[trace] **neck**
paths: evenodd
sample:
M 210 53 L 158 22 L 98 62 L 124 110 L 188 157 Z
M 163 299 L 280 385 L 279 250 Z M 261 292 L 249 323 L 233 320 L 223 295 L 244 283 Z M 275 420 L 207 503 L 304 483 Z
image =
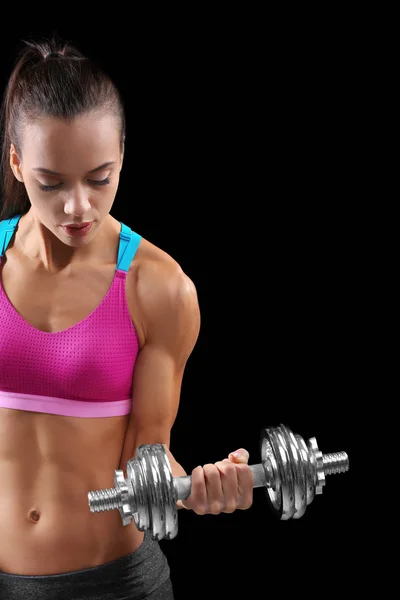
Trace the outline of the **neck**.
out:
M 105 247 L 105 239 L 107 236 L 108 222 L 107 218 L 96 233 L 96 237 L 88 244 L 82 245 L 80 239 L 78 239 L 79 245 L 73 246 L 62 242 L 57 236 L 34 217 L 33 213 L 30 210 L 27 214 L 22 216 L 18 225 L 18 231 L 14 245 L 25 258 L 34 263 L 36 268 L 44 270 L 50 273 L 58 273 L 62 271 L 68 270 L 72 267 L 82 265 L 99 258 L 100 250 Z

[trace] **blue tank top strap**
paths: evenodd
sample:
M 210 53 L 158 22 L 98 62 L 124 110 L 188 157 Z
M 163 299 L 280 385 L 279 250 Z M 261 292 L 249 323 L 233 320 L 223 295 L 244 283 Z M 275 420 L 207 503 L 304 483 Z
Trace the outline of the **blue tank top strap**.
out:
M 14 233 L 19 220 L 23 214 L 18 215 L 13 217 L 9 219 L 6 219 L 0 222 L 0 257 L 3 257 Z
M 120 240 L 118 257 L 117 270 L 121 270 L 127 272 L 134 256 L 140 243 L 142 236 L 133 231 L 127 226 L 121 222 Z

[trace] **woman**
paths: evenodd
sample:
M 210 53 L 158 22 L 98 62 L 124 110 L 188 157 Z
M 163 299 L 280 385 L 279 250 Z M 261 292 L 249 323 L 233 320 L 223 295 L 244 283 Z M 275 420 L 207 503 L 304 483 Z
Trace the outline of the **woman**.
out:
M 174 477 L 187 474 L 169 451 L 170 436 L 179 405 L 184 368 L 199 335 L 200 317 L 196 287 L 172 257 L 111 216 L 124 156 L 125 116 L 121 97 L 109 76 L 71 45 L 51 39 L 43 43 L 25 42 L 6 87 L 2 109 L 3 144 L 2 153 L 3 206 L 0 215 L 0 520 L 0 597 L 9 600 L 35 597 L 58 600 L 124 598 L 172 599 L 173 589 L 168 562 L 159 545 L 148 532 L 140 532 L 133 524 L 124 528 L 118 510 L 94 515 L 88 510 L 88 491 L 113 487 L 114 469 L 123 469 L 141 444 L 164 443 Z M 252 505 L 253 476 L 248 463 L 248 452 L 242 448 L 238 455 L 193 469 L 191 496 L 177 505 L 203 515 L 246 509 Z

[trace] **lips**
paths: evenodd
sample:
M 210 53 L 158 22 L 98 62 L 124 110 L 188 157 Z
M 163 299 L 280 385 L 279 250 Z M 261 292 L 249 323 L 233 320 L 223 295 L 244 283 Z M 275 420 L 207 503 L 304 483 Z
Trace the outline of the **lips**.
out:
M 64 225 L 64 227 L 73 228 L 79 229 L 87 226 L 91 224 L 91 222 L 87 222 L 79 225 Z

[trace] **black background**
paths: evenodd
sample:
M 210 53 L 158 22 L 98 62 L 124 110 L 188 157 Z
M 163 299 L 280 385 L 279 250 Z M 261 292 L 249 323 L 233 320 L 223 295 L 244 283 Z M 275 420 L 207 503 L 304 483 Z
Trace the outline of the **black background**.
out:
M 278 593 L 284 598 L 296 594 L 316 596 L 362 588 L 366 582 L 356 558 L 363 555 L 367 541 L 361 516 L 366 490 L 355 485 L 362 416 L 367 409 L 369 371 L 364 365 L 365 325 L 365 299 L 361 284 L 366 259 L 360 229 L 360 199 L 358 195 L 357 162 L 363 116 L 358 77 L 362 55 L 354 37 L 354 24 L 337 18 L 335 25 L 325 16 L 311 26 L 304 14 L 300 27 L 294 15 L 242 14 L 187 11 L 163 14 L 149 7 L 146 15 L 120 13 L 114 21 L 108 11 L 85 18 L 32 14 L 24 23 L 14 21 L 1 36 L 1 84 L 3 89 L 21 39 L 58 32 L 104 66 L 121 90 L 127 113 L 126 158 L 112 215 L 172 255 L 196 284 L 202 316 L 200 337 L 186 368 L 179 411 L 172 433 L 171 451 L 189 474 L 194 467 L 219 460 L 240 446 L 250 451 L 250 463 L 260 462 L 259 434 L 262 428 L 283 423 L 306 439 L 315 436 L 322 452 L 348 451 L 351 467 L 347 474 L 329 476 L 323 495 L 316 497 L 301 520 L 279 521 L 271 514 L 262 489 L 255 489 L 252 509 L 214 517 L 180 510 L 178 537 L 161 543 L 170 565 L 177 600 L 208 595 L 224 598 L 256 598 Z

